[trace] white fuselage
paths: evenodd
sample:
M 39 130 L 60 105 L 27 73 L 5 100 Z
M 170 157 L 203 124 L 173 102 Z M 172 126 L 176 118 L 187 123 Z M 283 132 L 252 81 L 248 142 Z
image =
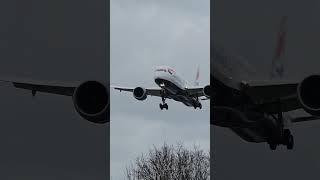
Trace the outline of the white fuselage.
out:
M 187 87 L 187 82 L 180 77 L 179 76 L 175 71 L 173 68 L 166 66 L 160 66 L 155 69 L 155 74 L 154 79 L 158 85 L 162 88 L 163 88 L 161 84 L 162 83 L 157 83 L 158 79 L 159 81 L 161 80 L 169 82 L 176 86 L 179 90 L 185 90 Z
M 183 80 L 175 71 L 174 69 L 168 66 L 157 66 L 155 70 L 154 80 L 157 85 L 164 91 L 166 99 L 167 98 L 169 98 L 183 103 L 187 106 L 193 106 L 199 103 L 200 103 L 195 97 L 191 97 L 186 93 L 187 87 L 187 81 Z

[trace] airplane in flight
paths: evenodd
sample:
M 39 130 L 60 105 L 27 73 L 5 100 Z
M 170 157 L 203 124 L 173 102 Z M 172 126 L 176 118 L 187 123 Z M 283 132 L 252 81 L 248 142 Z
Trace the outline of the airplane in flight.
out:
M 183 79 L 178 75 L 174 69 L 168 66 L 159 66 L 155 68 L 154 82 L 160 87 L 156 88 L 146 88 L 140 87 L 130 88 L 126 87 L 110 86 L 115 89 L 120 91 L 127 91 L 133 93 L 134 98 L 141 101 L 146 99 L 148 95 L 153 96 L 157 96 L 162 98 L 162 103 L 158 104 L 161 110 L 165 109 L 168 110 L 168 105 L 165 101 L 167 99 L 171 99 L 182 103 L 187 106 L 201 109 L 202 107 L 200 100 L 208 100 L 210 97 L 209 93 L 210 91 L 210 87 L 211 86 L 207 85 L 203 87 L 198 86 L 199 84 L 198 79 L 199 81 L 199 68 L 198 68 L 195 81 L 194 86 L 189 86 L 189 83 Z
M 284 145 L 289 149 L 293 149 L 294 145 L 294 139 L 288 126 L 294 123 L 315 120 L 319 119 L 320 113 L 320 75 L 310 75 L 301 80 L 292 81 L 284 79 L 284 73 L 285 69 L 283 64 L 285 47 L 286 29 L 287 17 L 283 17 L 280 25 L 275 52 L 272 62 L 270 75 L 270 79 L 264 80 L 255 80 L 251 78 L 256 77 L 257 73 L 244 58 L 228 52 L 223 48 L 213 45 L 211 50 L 212 56 L 211 63 L 211 80 L 213 100 L 211 124 L 218 126 L 229 128 L 244 140 L 249 142 L 258 143 L 267 142 L 271 150 L 275 150 L 278 145 Z M 298 117 L 286 118 L 285 113 L 298 109 L 304 109 L 309 115 Z
M 89 121 L 94 123 L 101 124 L 106 123 L 110 121 L 107 116 L 109 109 L 109 96 L 108 83 L 104 83 L 97 81 L 92 80 L 83 82 L 70 82 L 72 83 L 60 82 L 38 81 L 30 79 L 23 79 L 8 77 L 2 77 L 0 81 L 1 82 L 11 83 L 15 88 L 30 90 L 33 96 L 35 96 L 37 92 L 41 92 L 60 95 L 68 96 L 72 97 L 73 103 L 76 111 L 85 119 Z

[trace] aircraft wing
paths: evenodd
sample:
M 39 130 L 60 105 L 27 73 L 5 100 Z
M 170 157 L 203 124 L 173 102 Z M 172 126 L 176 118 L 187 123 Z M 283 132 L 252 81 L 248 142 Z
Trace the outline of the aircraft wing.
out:
M 283 112 L 285 112 L 301 108 L 300 102 L 297 97 L 297 89 L 298 83 L 293 81 L 261 81 L 257 82 L 257 81 L 246 82 L 242 81 L 240 85 L 242 91 L 247 95 L 257 104 L 258 108 L 265 112 L 272 113 L 277 113 L 279 109 L 279 102 L 281 102 L 281 108 Z
M 33 96 L 34 95 L 35 95 L 37 91 L 42 92 L 68 96 L 72 96 L 75 89 L 80 83 L 78 82 L 69 83 L 63 82 L 51 81 L 38 81 L 30 79 L 22 79 L 16 78 L 0 77 L 0 82 L 11 83 L 14 87 L 29 90 L 31 90 Z
M 203 92 L 203 87 L 189 87 L 187 90 L 188 94 L 191 95 L 195 95 L 199 97 L 204 96 L 205 96 Z
M 157 88 L 146 88 L 146 91 L 147 95 L 154 96 L 162 97 L 161 96 L 161 89 Z M 111 86 L 109 86 L 115 89 L 120 91 L 120 92 L 122 91 L 133 92 L 134 88 L 128 87 Z

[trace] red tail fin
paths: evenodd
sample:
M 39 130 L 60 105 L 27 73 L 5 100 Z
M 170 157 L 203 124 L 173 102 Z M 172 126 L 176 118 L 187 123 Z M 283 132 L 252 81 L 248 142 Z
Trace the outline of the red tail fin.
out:
M 199 80 L 200 72 L 200 68 L 198 64 L 196 76 L 194 84 L 196 86 L 200 85 L 199 84 Z
M 279 77 L 280 78 L 283 76 L 284 72 L 283 58 L 285 51 L 286 40 L 287 28 L 287 16 L 283 16 L 281 20 L 280 27 L 277 38 L 275 53 L 272 61 L 271 78 Z

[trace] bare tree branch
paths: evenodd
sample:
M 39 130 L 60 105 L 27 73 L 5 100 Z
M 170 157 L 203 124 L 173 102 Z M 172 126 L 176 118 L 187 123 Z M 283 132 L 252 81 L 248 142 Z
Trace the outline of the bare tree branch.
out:
M 210 179 L 210 156 L 209 152 L 205 152 L 195 145 L 192 150 L 185 148 L 180 142 L 175 146 L 170 146 L 165 143 L 159 148 L 155 146 L 151 149 L 150 149 L 148 154 L 143 154 L 136 159 L 134 163 L 127 167 L 125 172 L 127 180 L 206 180 Z

